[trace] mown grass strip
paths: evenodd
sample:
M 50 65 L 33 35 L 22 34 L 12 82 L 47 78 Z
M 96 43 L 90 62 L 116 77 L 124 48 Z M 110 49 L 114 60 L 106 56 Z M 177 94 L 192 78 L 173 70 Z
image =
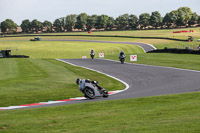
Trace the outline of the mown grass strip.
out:
M 199 121 L 200 113 L 200 102 L 199 104 L 200 96 L 200 92 L 196 93 L 181 94 L 171 95 L 140 98 L 119 100 L 98 102 L 90 103 L 86 103 L 63 106 L 40 108 L 17 110 L 1 111 L 0 116 L 0 131 L 3 132 L 33 132 L 52 132 L 56 133 L 65 132 L 72 133 L 76 132 L 89 133 L 95 132 L 100 133 L 122 133 L 126 132 L 149 133 L 172 132 L 180 133 L 185 132 L 196 133 L 200 131 L 200 126 L 199 128 L 200 120 Z

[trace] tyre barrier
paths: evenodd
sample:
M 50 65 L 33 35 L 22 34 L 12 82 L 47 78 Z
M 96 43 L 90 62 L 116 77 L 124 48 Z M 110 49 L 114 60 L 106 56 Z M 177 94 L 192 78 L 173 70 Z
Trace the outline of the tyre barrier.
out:
M 161 49 L 153 50 L 146 53 L 170 53 L 185 54 L 200 54 L 200 50 L 195 50 L 187 48 L 185 49 L 170 48 L 163 48 L 165 49 Z

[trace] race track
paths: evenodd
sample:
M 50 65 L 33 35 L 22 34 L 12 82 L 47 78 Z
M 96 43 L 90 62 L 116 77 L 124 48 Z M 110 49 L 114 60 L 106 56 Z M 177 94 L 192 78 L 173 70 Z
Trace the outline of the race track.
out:
M 88 102 L 93 102 L 105 100 L 111 100 L 131 98 L 151 96 L 182 93 L 191 92 L 195 92 L 200 91 L 200 85 L 199 87 L 200 77 L 200 71 L 196 71 L 180 69 L 164 67 L 144 65 L 125 63 L 126 64 L 121 64 L 117 61 L 98 59 L 90 60 L 92 59 L 62 59 L 62 61 L 70 63 L 76 65 L 93 69 L 108 74 L 126 82 L 129 86 L 129 89 L 118 94 L 112 95 L 107 98 L 101 98 L 90 100 L 85 100 L 71 101 L 59 103 L 45 105 L 26 107 L 27 108 L 44 107 L 49 106 L 53 106 L 71 104 L 81 103 Z M 103 83 L 99 83 L 103 85 Z
M 63 62 L 83 67 L 84 67 L 98 71 L 109 75 L 115 77 L 120 80 L 128 84 L 128 90 L 122 92 L 117 94 L 112 95 L 107 98 L 99 98 L 91 100 L 87 99 L 88 100 L 80 100 L 61 102 L 57 103 L 57 102 L 49 104 L 45 104 L 43 105 L 39 103 L 36 107 L 34 103 L 34 105 L 28 106 L 23 106 L 9 107 L 3 108 L 3 110 L 12 109 L 32 108 L 52 106 L 71 104 L 100 101 L 105 100 L 111 100 L 131 98 L 151 96 L 182 93 L 193 92 L 200 91 L 200 85 L 199 87 L 200 79 L 200 71 L 196 71 L 190 70 L 180 69 L 165 67 L 154 66 L 138 64 L 130 63 L 120 64 L 120 62 L 111 60 L 101 59 L 58 59 Z M 79 40 L 78 41 L 89 42 L 112 43 L 121 43 L 128 44 L 137 45 L 143 48 L 145 52 L 155 49 L 152 45 L 145 44 L 132 42 L 117 42 L 97 41 Z M 77 41 L 77 40 L 59 40 L 62 41 Z M 99 84 L 103 87 L 103 83 Z M 49 39 L 45 41 L 50 41 Z M 59 41 L 58 39 L 54 41 Z M 50 40 L 53 41 L 55 40 Z M 77 88 L 78 90 L 78 85 Z

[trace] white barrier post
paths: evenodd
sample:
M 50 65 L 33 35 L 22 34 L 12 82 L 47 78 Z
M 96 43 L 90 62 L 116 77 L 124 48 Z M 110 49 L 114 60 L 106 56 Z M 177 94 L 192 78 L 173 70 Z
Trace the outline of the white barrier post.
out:
M 87 57 L 86 56 L 82 56 L 82 59 L 86 59 Z

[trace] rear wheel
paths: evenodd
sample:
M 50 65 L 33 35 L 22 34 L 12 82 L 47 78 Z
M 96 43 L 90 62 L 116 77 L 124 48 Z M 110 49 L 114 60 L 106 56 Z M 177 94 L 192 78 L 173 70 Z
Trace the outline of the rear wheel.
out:
M 121 59 L 121 64 L 124 64 L 124 59 Z
M 83 92 L 84 92 L 86 98 L 93 99 L 95 98 L 95 94 L 93 89 L 89 88 L 85 88 Z
M 94 57 L 94 55 L 91 55 L 91 59 L 95 58 Z

